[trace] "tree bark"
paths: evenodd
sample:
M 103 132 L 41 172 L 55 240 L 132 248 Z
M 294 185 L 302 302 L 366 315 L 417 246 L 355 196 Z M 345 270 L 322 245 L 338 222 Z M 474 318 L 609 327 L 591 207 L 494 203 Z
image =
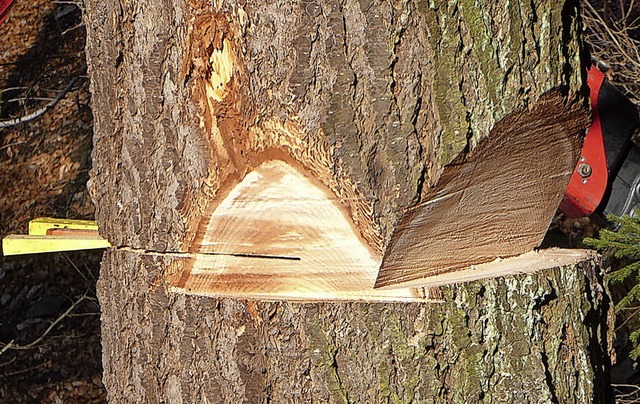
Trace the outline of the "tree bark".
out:
M 446 165 L 465 149 L 471 149 L 505 116 L 534 106 L 545 92 L 561 88 L 566 106 L 554 110 L 559 115 L 585 99 L 580 96 L 583 80 L 576 2 L 431 2 L 422 1 L 384 2 L 349 1 L 305 2 L 214 2 L 151 0 L 122 3 L 111 1 L 87 4 L 88 47 L 96 116 L 95 157 L 92 192 L 97 202 L 97 219 L 114 245 L 157 250 L 186 250 L 192 243 L 212 198 L 219 197 L 272 152 L 299 163 L 339 197 L 371 247 L 382 252 L 404 210 L 435 184 Z M 212 65 L 229 63 L 233 60 L 234 74 L 217 96 L 211 85 L 223 83 Z
M 102 319 L 104 381 L 111 402 L 319 402 L 528 403 L 608 403 L 609 333 L 607 314 L 610 307 L 594 262 L 510 277 L 443 287 L 443 303 L 276 303 L 239 299 L 219 299 L 171 293 L 162 288 L 148 290 L 159 269 L 169 264 L 167 258 L 114 250 L 105 255 L 99 285 Z
M 515 122 L 551 92 L 558 99 L 547 118 L 570 117 L 562 129 L 575 139 L 585 120 L 577 1 L 292 1 L 264 1 L 87 0 L 86 7 L 88 65 L 92 84 L 95 131 L 91 190 L 102 235 L 115 247 L 106 252 L 98 288 L 102 307 L 105 380 L 111 401 L 340 402 L 505 402 L 600 402 L 605 399 L 609 348 L 607 318 L 609 303 L 593 259 L 533 274 L 444 287 L 444 303 L 270 303 L 254 299 L 189 296 L 179 287 L 187 271 L 178 271 L 178 254 L 199 253 L 213 214 L 228 194 L 265 161 L 282 160 L 304 172 L 334 199 L 373 256 L 383 256 L 406 208 L 421 203 L 458 153 L 472 150 L 502 122 Z

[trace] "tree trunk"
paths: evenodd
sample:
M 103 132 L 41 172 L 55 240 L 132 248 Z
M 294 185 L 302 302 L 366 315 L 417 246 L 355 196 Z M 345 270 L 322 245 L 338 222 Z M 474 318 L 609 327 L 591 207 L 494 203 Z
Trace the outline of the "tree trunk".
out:
M 275 402 L 347 402 L 370 403 L 384 402 L 495 403 L 607 403 L 608 370 L 607 311 L 610 305 L 593 262 L 523 275 L 443 287 L 443 303 L 276 303 L 239 299 L 219 299 L 171 293 L 162 288 L 148 290 L 159 269 L 169 264 L 167 258 L 114 250 L 105 256 L 99 286 L 102 315 L 104 381 L 111 402 Z
M 607 299 L 592 258 L 580 253 L 576 263 L 532 274 L 444 287 L 444 303 L 426 303 L 421 259 L 407 267 L 404 254 L 422 257 L 435 244 L 423 242 L 432 202 L 468 193 L 497 220 L 511 224 L 521 205 L 503 205 L 532 198 L 537 211 L 524 211 L 522 237 L 510 226 L 493 250 L 493 233 L 484 234 L 470 254 L 477 258 L 453 264 L 445 253 L 429 276 L 462 273 L 467 266 L 531 250 L 539 241 L 577 159 L 580 132 L 586 127 L 577 8 L 575 1 L 292 1 L 107 0 L 86 2 L 87 51 L 95 114 L 94 160 L 90 187 L 101 232 L 114 247 L 106 253 L 98 289 L 102 306 L 105 383 L 112 401 L 230 402 L 377 401 L 598 402 L 604 399 L 608 352 Z M 473 219 L 478 214 L 459 198 L 453 213 L 447 203 L 438 215 Z M 397 279 L 413 282 L 410 287 L 390 290 L 372 289 L 382 262 L 378 286 L 391 286 Z M 312 300 L 316 303 L 264 302 L 255 298 Z M 501 156 L 518 156 L 498 175 Z M 464 229 L 467 248 L 480 233 Z M 367 302 L 317 302 L 325 298 Z M 508 190 L 507 199 L 490 196 Z

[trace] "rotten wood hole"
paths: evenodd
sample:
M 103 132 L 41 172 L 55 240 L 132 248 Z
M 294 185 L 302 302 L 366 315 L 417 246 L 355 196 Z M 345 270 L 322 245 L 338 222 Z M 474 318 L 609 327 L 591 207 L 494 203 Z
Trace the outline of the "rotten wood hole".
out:
M 320 142 L 313 143 L 294 118 L 284 124 L 276 118 L 262 118 L 263 126 L 249 127 L 251 103 L 243 94 L 242 84 L 249 80 L 234 41 L 233 30 L 225 19 L 212 23 L 209 16 L 194 25 L 183 73 L 194 84 L 194 98 L 202 108 L 201 127 L 210 133 L 209 143 L 213 151 L 210 181 L 215 191 L 204 216 L 200 217 L 195 241 L 188 246 L 188 252 L 171 254 L 147 252 L 173 258 L 165 279 L 175 292 L 201 295 L 312 301 L 316 300 L 417 301 L 429 300 L 428 287 L 569 265 L 593 257 L 589 251 L 555 249 L 532 252 L 541 242 L 564 191 L 578 157 L 580 137 L 587 123 L 579 102 L 570 100 L 558 90 L 552 90 L 530 107 L 515 111 L 501 120 L 475 149 L 448 165 L 435 188 L 417 205 L 407 207 L 387 246 L 382 243 L 372 209 L 353 185 L 338 187 L 335 183 L 354 184 L 349 177 L 336 182 L 331 146 Z

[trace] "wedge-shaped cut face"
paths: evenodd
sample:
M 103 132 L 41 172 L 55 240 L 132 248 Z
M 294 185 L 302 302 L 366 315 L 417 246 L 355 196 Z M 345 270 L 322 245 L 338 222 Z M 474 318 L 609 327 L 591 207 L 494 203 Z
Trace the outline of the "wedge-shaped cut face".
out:
M 343 211 L 332 193 L 283 161 L 273 160 L 262 164 L 244 178 L 217 207 L 208 220 L 202 237 L 195 249 L 197 253 L 194 258 L 182 263 L 184 267 L 180 280 L 175 282 L 175 288 L 182 292 L 205 295 L 234 296 L 280 299 L 314 300 L 318 299 L 373 300 L 402 301 L 423 299 L 422 289 L 373 290 L 374 284 L 382 257 L 374 256 L 360 238 L 351 220 Z
M 385 254 L 375 287 L 392 287 L 428 283 L 431 278 L 452 272 L 465 270 L 472 266 L 490 262 L 498 258 L 512 257 L 529 252 L 540 245 L 562 198 L 579 156 L 580 135 L 584 127 L 584 115 L 579 108 L 568 106 L 561 92 L 553 90 L 529 107 L 511 113 L 493 128 L 490 135 L 468 154 L 461 155 L 445 169 L 435 188 L 426 196 L 425 201 L 407 210 L 395 230 Z M 500 273 L 494 270 L 494 276 L 507 276 L 509 267 L 502 265 Z M 552 260 L 547 267 L 554 266 Z

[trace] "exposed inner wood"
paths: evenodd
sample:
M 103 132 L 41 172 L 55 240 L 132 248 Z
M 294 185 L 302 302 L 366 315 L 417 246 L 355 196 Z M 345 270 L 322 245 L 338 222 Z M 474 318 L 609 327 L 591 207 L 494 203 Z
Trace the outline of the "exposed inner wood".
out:
M 430 290 L 434 287 L 491 278 L 495 277 L 538 272 L 542 270 L 576 264 L 596 257 L 597 253 L 592 250 L 550 248 L 542 250 L 528 252 L 518 256 L 503 259 L 498 258 L 493 261 L 478 265 L 474 265 L 462 270 L 444 273 L 403 283 L 401 287 L 421 286 Z M 390 290 L 397 286 L 393 284 L 376 290 Z
M 445 272 L 408 281 L 399 286 L 392 282 L 381 288 L 373 289 L 381 258 L 370 250 L 358 235 L 348 217 L 330 192 L 282 160 L 271 160 L 263 163 L 247 175 L 222 201 L 208 219 L 206 228 L 192 253 L 175 254 L 171 274 L 167 279 L 173 291 L 189 294 L 251 298 L 273 300 L 303 300 L 426 301 L 436 299 L 427 289 L 437 286 L 499 276 L 531 272 L 576 263 L 593 257 L 593 253 L 585 250 L 571 250 L 553 249 L 527 253 L 517 257 L 502 259 L 452 272 Z M 158 253 L 168 257 L 173 255 Z
M 389 291 L 377 291 L 372 288 L 382 258 L 370 250 L 359 236 L 352 223 L 332 194 L 283 161 L 271 160 L 263 163 L 247 175 L 226 197 L 209 217 L 201 239 L 193 246 L 194 258 L 180 262 L 181 272 L 169 280 L 176 290 L 193 294 L 308 300 L 315 299 L 424 300 L 423 290 L 405 288 Z
M 207 95 L 211 98 L 219 102 L 223 100 L 226 94 L 227 89 L 226 86 L 230 82 L 233 73 L 234 55 L 233 51 L 231 49 L 231 44 L 228 39 L 224 39 L 220 50 L 213 48 L 209 61 L 211 65 L 211 76 L 209 81 L 207 84 Z
M 364 194 L 360 182 L 346 174 L 349 170 L 339 158 L 339 146 L 327 140 L 327 135 L 318 127 L 304 127 L 296 110 L 289 109 L 275 113 L 266 108 L 275 95 L 271 88 L 257 94 L 249 92 L 255 85 L 259 71 L 248 73 L 243 50 L 248 46 L 241 34 L 247 30 L 247 17 L 242 7 L 233 7 L 234 20 L 230 21 L 225 13 L 212 12 L 209 3 L 203 3 L 194 20 L 188 38 L 187 53 L 182 68 L 182 77 L 192 81 L 192 98 L 200 107 L 199 124 L 207 134 L 207 147 L 211 158 L 205 185 L 199 192 L 182 194 L 179 210 L 188 227 L 183 241 L 186 249 L 193 250 L 192 241 L 198 238 L 203 226 L 201 218 L 209 216 L 227 189 L 235 185 L 249 172 L 266 159 L 284 158 L 288 161 L 295 161 L 342 202 L 338 204 L 346 209 L 351 221 L 357 225 L 359 234 L 365 239 L 368 246 L 381 254 L 383 249 L 381 232 L 373 211 L 373 198 Z M 267 76 L 269 81 L 275 81 L 275 74 Z M 317 111 L 325 116 L 330 113 Z
M 498 123 L 487 137 L 469 155 L 462 155 L 447 167 L 436 187 L 426 200 L 406 212 L 393 235 L 376 282 L 376 287 L 412 283 L 426 284 L 428 278 L 449 272 L 457 271 L 501 257 L 513 256 L 530 251 L 540 244 L 563 195 L 578 158 L 580 136 L 587 124 L 585 114 L 579 105 L 569 103 L 559 91 L 550 91 L 529 109 L 516 111 Z

